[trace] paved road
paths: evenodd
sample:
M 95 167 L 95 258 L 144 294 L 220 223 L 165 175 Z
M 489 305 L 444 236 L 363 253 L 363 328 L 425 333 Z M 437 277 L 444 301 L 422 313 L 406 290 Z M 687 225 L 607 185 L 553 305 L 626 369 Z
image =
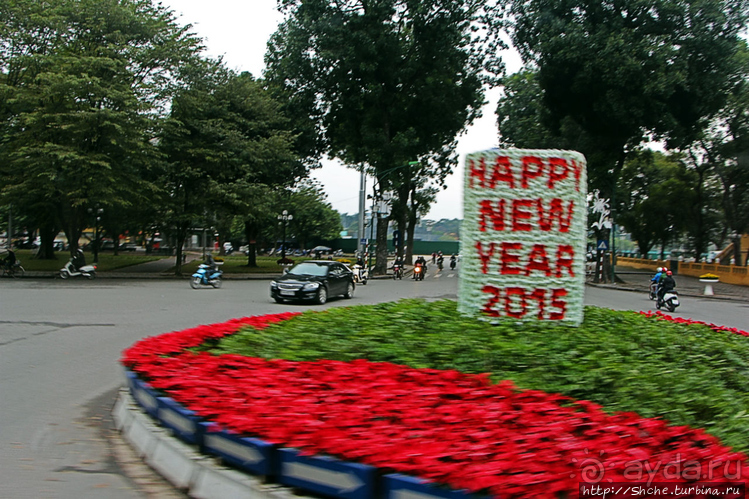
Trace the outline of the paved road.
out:
M 204 323 L 222 322 L 231 318 L 290 310 L 318 310 L 331 307 L 373 303 L 415 296 L 430 298 L 456 298 L 457 273 L 445 270 L 439 277 L 430 276 L 425 282 L 376 280 L 357 288 L 354 300 L 333 299 L 323 307 L 300 305 L 278 305 L 269 300 L 266 280 L 226 281 L 222 289 L 191 290 L 186 280 L 118 280 L 74 281 L 21 279 L 0 281 L 0 498 L 133 498 L 146 496 L 118 467 L 102 428 L 102 422 L 113 403 L 114 391 L 124 383 L 118 360 L 122 350 L 141 338 Z M 680 312 L 709 321 L 748 329 L 749 302 L 722 302 L 685 298 Z M 646 309 L 652 305 L 644 295 L 604 289 L 590 289 L 585 299 L 590 303 L 617 308 Z

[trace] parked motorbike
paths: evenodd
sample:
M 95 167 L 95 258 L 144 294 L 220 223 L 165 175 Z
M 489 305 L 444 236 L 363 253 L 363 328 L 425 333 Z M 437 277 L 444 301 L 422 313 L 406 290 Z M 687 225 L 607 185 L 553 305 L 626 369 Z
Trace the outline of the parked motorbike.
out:
M 418 281 L 420 281 L 424 279 L 425 269 L 422 264 L 416 264 L 413 271 L 414 279 Z
M 352 265 L 355 283 L 359 283 L 363 285 L 366 285 L 369 278 L 368 270 L 367 268 L 357 264 Z
M 401 265 L 395 265 L 394 263 L 393 268 L 393 279 L 402 279 L 403 277 L 403 266 Z
M 84 277 L 88 279 L 94 279 L 96 276 L 96 272 L 97 266 L 94 264 L 84 265 L 78 269 L 76 269 L 72 259 L 70 259 L 63 268 L 60 269 L 59 274 L 62 279 L 65 279 L 75 277 Z
M 675 290 L 669 290 L 664 293 L 662 299 L 657 299 L 656 304 L 656 308 L 659 309 L 664 306 L 669 312 L 673 312 L 680 304 L 678 294 Z
M 203 286 L 211 286 L 214 288 L 220 288 L 222 284 L 221 275 L 222 277 L 223 272 L 217 269 L 212 271 L 209 266 L 205 264 L 200 264 L 191 279 L 190 284 L 193 289 L 197 289 Z

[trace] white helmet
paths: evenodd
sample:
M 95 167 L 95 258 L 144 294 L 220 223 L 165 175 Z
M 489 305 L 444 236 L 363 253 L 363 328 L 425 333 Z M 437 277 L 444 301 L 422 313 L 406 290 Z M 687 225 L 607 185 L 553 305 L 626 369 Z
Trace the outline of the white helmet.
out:
M 662 267 L 658 267 L 657 270 L 657 272 L 662 272 L 664 269 Z

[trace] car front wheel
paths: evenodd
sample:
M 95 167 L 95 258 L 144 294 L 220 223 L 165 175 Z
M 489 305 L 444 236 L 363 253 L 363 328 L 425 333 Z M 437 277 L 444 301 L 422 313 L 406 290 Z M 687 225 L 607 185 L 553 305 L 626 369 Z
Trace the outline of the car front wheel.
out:
M 320 286 L 317 296 L 316 300 L 317 304 L 324 305 L 327 301 L 327 299 L 328 295 L 327 290 L 324 286 Z

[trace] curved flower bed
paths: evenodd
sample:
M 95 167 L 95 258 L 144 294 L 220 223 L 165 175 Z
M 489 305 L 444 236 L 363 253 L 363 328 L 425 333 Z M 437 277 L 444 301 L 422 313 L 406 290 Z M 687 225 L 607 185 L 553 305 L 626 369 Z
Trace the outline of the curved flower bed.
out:
M 504 497 L 577 497 L 580 482 L 687 482 L 709 479 L 709 483 L 746 482 L 749 476 L 746 456 L 732 451 L 701 429 L 668 425 L 664 420 L 643 418 L 634 413 L 606 414 L 598 404 L 534 390 L 519 390 L 507 381 L 492 386 L 487 375 L 473 375 L 360 360 L 352 362 L 328 361 L 298 362 L 192 352 L 187 350 L 208 340 L 221 338 L 247 326 L 259 329 L 297 314 L 291 313 L 239 319 L 143 339 L 124 352 L 122 363 L 149 383 L 204 418 L 228 430 L 313 454 L 325 454 L 378 467 L 384 472 L 406 473 L 461 489 Z M 661 314 L 657 314 L 660 320 L 677 320 Z

